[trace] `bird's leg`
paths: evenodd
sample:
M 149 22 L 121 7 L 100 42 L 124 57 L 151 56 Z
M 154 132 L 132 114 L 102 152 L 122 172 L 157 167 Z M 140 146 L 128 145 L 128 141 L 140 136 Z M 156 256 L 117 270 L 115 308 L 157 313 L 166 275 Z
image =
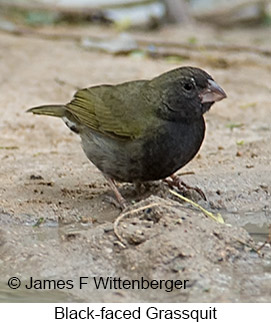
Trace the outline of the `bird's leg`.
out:
M 169 186 L 173 188 L 174 186 L 178 189 L 182 191 L 184 188 L 190 190 L 194 190 L 206 201 L 207 199 L 205 195 L 201 189 L 197 187 L 192 187 L 183 182 L 179 176 L 175 174 L 174 174 L 170 176 L 170 179 L 165 179 L 165 181 Z
M 105 176 L 105 177 L 108 182 L 110 187 L 114 193 L 116 197 L 117 201 L 119 204 L 122 210 L 126 208 L 127 206 L 126 200 L 123 198 L 116 185 L 114 180 L 112 178 Z

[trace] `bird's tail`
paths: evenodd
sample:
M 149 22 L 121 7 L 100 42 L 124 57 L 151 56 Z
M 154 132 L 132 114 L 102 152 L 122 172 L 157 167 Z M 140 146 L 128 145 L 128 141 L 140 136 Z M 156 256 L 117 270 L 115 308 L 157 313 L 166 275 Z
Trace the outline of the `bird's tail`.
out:
M 61 118 L 65 116 L 66 112 L 66 109 L 64 105 L 42 105 L 44 106 L 39 106 L 28 109 L 26 112 L 31 112 L 34 114 L 41 115 L 45 115 L 59 117 Z

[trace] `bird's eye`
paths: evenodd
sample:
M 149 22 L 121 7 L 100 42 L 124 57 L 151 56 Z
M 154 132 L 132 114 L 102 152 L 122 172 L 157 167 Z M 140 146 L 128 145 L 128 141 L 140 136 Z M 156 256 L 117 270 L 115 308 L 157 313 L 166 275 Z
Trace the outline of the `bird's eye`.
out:
M 189 82 L 188 82 L 184 84 L 183 87 L 186 91 L 191 91 L 194 87 L 193 83 Z

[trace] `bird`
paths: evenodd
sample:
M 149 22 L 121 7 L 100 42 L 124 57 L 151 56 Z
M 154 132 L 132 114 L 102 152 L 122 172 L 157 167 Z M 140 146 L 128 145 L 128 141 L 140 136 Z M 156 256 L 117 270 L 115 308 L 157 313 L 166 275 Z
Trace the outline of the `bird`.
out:
M 88 158 L 102 173 L 108 182 L 115 195 L 119 204 L 123 209 L 127 206 L 126 201 L 117 188 L 116 182 L 130 182 L 136 184 L 170 178 L 172 183 L 178 186 L 181 182 L 175 173 L 193 159 L 199 150 L 204 139 L 205 133 L 205 124 L 204 115 L 214 103 L 227 97 L 225 92 L 206 71 L 197 67 L 187 66 L 181 66 L 150 79 L 135 80 L 117 84 L 105 84 L 84 88 L 77 91 L 71 101 L 66 104 L 53 104 L 37 106 L 26 111 L 38 115 L 47 115 L 61 118 L 70 129 L 81 137 L 82 148 Z

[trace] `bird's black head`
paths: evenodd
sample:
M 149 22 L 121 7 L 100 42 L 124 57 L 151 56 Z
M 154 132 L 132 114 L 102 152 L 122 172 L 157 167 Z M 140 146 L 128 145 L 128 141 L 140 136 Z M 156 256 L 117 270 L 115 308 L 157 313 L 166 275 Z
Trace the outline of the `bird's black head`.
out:
M 182 67 L 163 74 L 151 81 L 151 84 L 159 88 L 160 93 L 163 104 L 161 106 L 159 113 L 163 118 L 170 120 L 184 120 L 188 122 L 194 120 L 201 118 L 204 113 L 210 109 L 214 102 L 221 100 L 226 97 L 226 93 L 223 90 L 213 79 L 209 74 L 199 68 L 191 67 Z

